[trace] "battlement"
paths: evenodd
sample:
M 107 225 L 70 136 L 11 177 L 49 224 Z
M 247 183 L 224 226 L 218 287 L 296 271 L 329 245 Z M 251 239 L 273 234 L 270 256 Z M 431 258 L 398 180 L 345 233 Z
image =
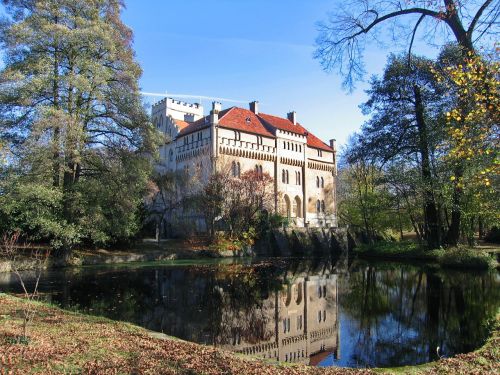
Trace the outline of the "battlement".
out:
M 162 114 L 171 115 L 175 119 L 184 120 L 186 116 L 191 117 L 196 120 L 204 116 L 204 110 L 202 105 L 198 103 L 190 103 L 182 101 L 167 97 L 157 102 L 152 105 L 152 110 L 153 116 L 159 112 Z

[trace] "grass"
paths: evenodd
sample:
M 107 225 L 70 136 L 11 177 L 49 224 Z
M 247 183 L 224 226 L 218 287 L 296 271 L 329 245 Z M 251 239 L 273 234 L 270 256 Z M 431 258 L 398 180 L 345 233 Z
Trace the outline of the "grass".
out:
M 355 254 L 363 258 L 375 258 L 395 260 L 412 260 L 430 262 L 436 263 L 443 267 L 449 268 L 468 269 L 486 270 L 498 267 L 497 262 L 490 253 L 496 253 L 496 248 L 485 250 L 465 247 L 461 246 L 453 248 L 445 249 L 426 250 L 416 242 L 410 241 L 402 241 L 400 242 L 381 242 L 371 245 L 361 245 L 355 249 Z
M 448 373 L 500 374 L 500 310 L 492 327 L 491 336 L 482 348 L 474 352 L 424 365 L 389 369 L 363 369 L 319 368 L 286 364 L 270 364 L 260 360 L 172 338 L 159 338 L 147 330 L 127 323 L 117 322 L 105 318 L 89 316 L 74 312 L 69 312 L 44 303 L 37 303 L 38 313 L 31 331 L 29 344 L 12 344 L 9 339 L 17 337 L 21 328 L 21 322 L 17 312 L 22 308 L 23 300 L 0 293 L 0 373 L 47 374 L 79 373 L 100 374 L 291 374 L 360 374 L 393 373 L 427 374 Z

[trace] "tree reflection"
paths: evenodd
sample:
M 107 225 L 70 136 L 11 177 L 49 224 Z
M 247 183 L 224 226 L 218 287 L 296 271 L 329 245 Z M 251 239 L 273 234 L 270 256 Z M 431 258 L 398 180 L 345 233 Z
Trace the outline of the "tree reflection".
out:
M 500 291 L 498 273 L 482 274 L 432 270 L 407 265 L 355 263 L 351 268 L 348 277 L 342 280 L 341 287 L 342 295 L 340 303 L 351 328 L 353 350 L 349 359 L 350 365 L 367 366 L 398 366 L 413 363 L 423 363 L 437 359 L 437 347 L 440 347 L 440 354 L 446 356 L 473 350 L 483 342 L 488 333 L 485 322 L 493 316 L 499 304 Z

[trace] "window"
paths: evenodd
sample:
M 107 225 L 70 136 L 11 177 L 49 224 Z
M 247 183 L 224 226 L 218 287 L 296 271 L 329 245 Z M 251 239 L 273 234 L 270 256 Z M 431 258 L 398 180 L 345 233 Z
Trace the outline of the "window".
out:
M 325 178 L 321 177 L 321 188 L 324 188 L 324 179 Z
M 323 199 L 321 202 L 321 210 L 324 214 L 325 212 L 325 203 Z
M 187 145 L 188 141 L 188 138 L 186 137 L 184 137 L 184 145 Z
M 301 185 L 301 172 L 298 172 L 298 185 Z
M 286 149 L 286 143 L 287 142 L 283 141 L 283 149 Z
M 316 185 L 318 189 L 320 186 L 320 180 L 318 176 L 317 176 L 316 181 Z
M 302 315 L 299 315 L 297 318 L 297 330 L 301 330 L 302 328 Z
M 262 136 L 257 136 L 257 145 L 261 145 L 263 144 L 263 140 Z
M 240 141 L 241 139 L 241 133 L 238 131 L 234 131 L 234 138 L 236 141 Z
M 302 152 L 302 148 L 300 144 L 299 147 L 299 152 Z
M 321 204 L 319 200 L 317 200 L 316 205 L 317 213 L 320 213 L 321 208 Z
M 319 150 L 317 150 L 318 156 L 318 157 L 322 157 L 322 150 L 317 149 Z
M 240 167 L 240 163 L 238 162 L 237 164 L 234 160 L 232 163 L 232 171 L 233 177 L 240 177 L 241 170 Z
M 289 184 L 289 172 L 290 171 L 286 170 L 286 184 Z
M 321 311 L 318 311 L 318 322 L 321 322 L 322 320 L 322 316 Z
M 173 161 L 173 152 L 172 148 L 169 152 L 169 160 L 172 161 Z
M 326 321 L 326 310 L 323 310 L 323 321 Z
M 282 183 L 286 183 L 286 174 L 285 170 L 282 170 Z
M 199 132 L 197 136 L 197 140 L 200 141 L 202 140 L 202 136 L 203 136 L 202 132 Z
M 290 142 L 287 142 L 287 149 L 290 150 Z
M 255 171 L 257 175 L 261 177 L 263 174 L 263 170 L 261 165 L 256 165 L 255 167 Z

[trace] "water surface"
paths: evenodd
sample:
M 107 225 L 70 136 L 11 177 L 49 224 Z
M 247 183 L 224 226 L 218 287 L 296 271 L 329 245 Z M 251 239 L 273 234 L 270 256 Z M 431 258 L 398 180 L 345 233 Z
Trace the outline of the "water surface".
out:
M 419 364 L 444 356 L 471 351 L 482 345 L 488 333 L 488 323 L 500 305 L 500 278 L 498 272 L 480 273 L 446 271 L 396 263 L 357 262 L 308 260 L 274 258 L 230 263 L 179 263 L 139 265 L 100 266 L 45 271 L 39 289 L 48 300 L 62 307 L 133 323 L 186 340 L 221 347 L 238 352 L 282 361 L 297 362 L 319 366 L 379 367 Z M 0 274 L 0 291 L 21 292 L 13 275 Z

